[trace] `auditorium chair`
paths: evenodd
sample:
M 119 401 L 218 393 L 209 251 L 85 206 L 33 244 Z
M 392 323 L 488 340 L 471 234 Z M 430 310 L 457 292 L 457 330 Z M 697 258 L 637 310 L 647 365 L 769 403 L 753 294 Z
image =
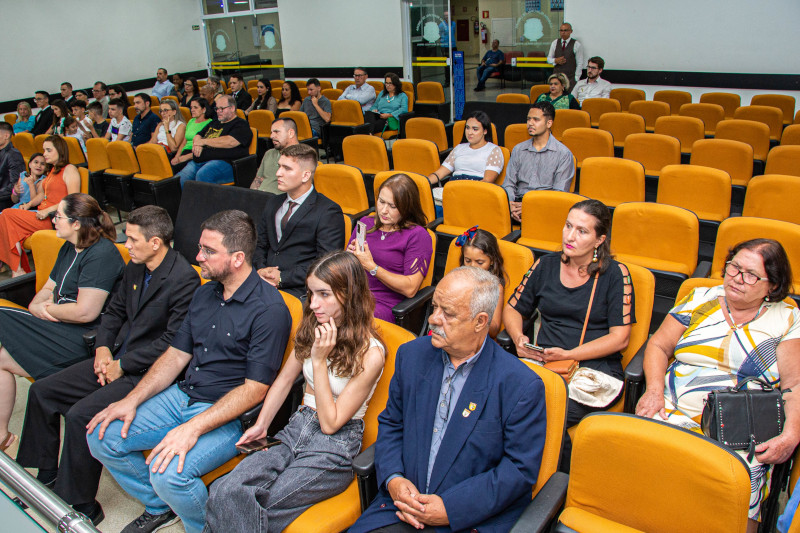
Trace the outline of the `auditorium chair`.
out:
M 314 186 L 318 193 L 322 194 L 341 207 L 343 213 L 348 215 L 354 222 L 358 220 L 369 212 L 369 205 L 365 188 L 363 175 L 359 169 L 353 166 L 341 164 L 324 164 L 318 166 L 314 175 Z
M 800 179 L 796 176 L 769 174 L 754 177 L 748 185 L 742 213 L 742 217 L 758 217 L 785 221 L 800 225 L 800 210 L 798 210 L 797 201 L 800 196 Z
M 700 103 L 707 103 L 716 104 L 722 106 L 724 110 L 724 115 L 725 119 L 732 119 L 737 108 L 741 106 L 741 96 L 735 93 L 721 92 L 711 92 L 707 93 L 703 93 L 700 98 Z
M 50 136 L 46 134 L 39 134 L 41 135 L 36 135 L 33 139 L 34 144 L 36 152 L 40 153 L 44 153 L 43 144 L 46 139 Z
M 518 103 L 529 104 L 531 99 L 526 95 L 517 93 L 502 93 L 497 95 L 496 99 L 496 103 Z
M 628 135 L 638 133 L 645 133 L 645 122 L 643 117 L 635 114 L 619 112 L 606 113 L 600 117 L 598 126 L 600 130 L 608 131 L 612 136 L 614 140 L 615 155 L 621 158 L 625 140 Z
M 561 250 L 563 241 L 562 233 L 567 216 L 572 206 L 579 202 L 588 199 L 584 196 L 567 192 L 552 190 L 534 190 L 526 193 L 522 200 L 521 228 L 512 232 L 509 239 L 532 250 L 537 257 Z
M 690 158 L 694 142 L 705 138 L 704 128 L 704 124 L 702 120 L 692 117 L 670 116 L 656 118 L 654 133 L 673 136 L 679 140 L 681 144 L 682 163 L 689 163 Z
M 770 147 L 770 131 L 768 125 L 751 120 L 729 119 L 718 123 L 714 139 L 725 139 L 743 142 L 750 145 L 753 149 L 754 164 L 753 173 L 755 175 L 763 174 L 764 167 Z
M 3 117 L 4 121 L 13 126 L 16 122 L 17 117 L 16 113 L 5 113 Z
M 555 116 L 551 129 L 551 134 L 559 141 L 563 138 L 563 134 L 567 129 L 577 127 L 591 127 L 591 120 L 590 116 L 586 111 L 570 109 L 556 109 Z
M 562 143 L 569 148 L 576 160 L 576 167 L 579 172 L 584 160 L 589 157 L 613 157 L 614 153 L 613 136 L 608 132 L 603 130 L 591 128 L 571 128 L 564 132 L 562 139 Z
M 601 201 L 612 210 L 622 203 L 627 202 L 643 202 L 645 198 L 645 176 L 644 167 L 639 162 L 611 157 L 591 157 L 584 160 L 581 173 L 580 194 Z
M 783 131 L 781 136 L 780 145 L 800 145 L 800 124 L 793 124 L 786 127 Z
M 141 171 L 132 145 L 125 141 L 112 141 L 106 146 L 106 150 L 110 165 L 103 173 L 102 186 L 102 197 L 107 204 L 117 208 L 120 222 L 122 221 L 121 211 L 130 212 L 134 207 L 131 188 L 131 180 L 133 175 Z
M 691 103 L 692 99 L 691 93 L 685 91 L 673 90 L 662 90 L 654 92 L 653 101 L 659 101 L 664 102 L 670 105 L 671 115 L 678 115 L 681 107 L 684 104 Z
M 741 212 L 746 188 L 753 174 L 753 149 L 751 145 L 739 141 L 723 139 L 703 139 L 694 143 L 690 160 L 690 165 L 700 165 L 727 171 L 731 178 L 732 187 L 731 210 L 736 213 Z
M 29 161 L 32 154 L 37 152 L 34 142 L 34 136 L 28 132 L 21 132 L 12 136 L 11 141 L 12 144 L 21 154 L 26 163 Z
M 670 106 L 664 102 L 642 100 L 632 101 L 628 110 L 629 113 L 639 115 L 645 120 L 645 132 L 654 132 L 656 120 L 661 117 L 671 116 Z
M 445 159 L 452 149 L 449 145 L 444 123 L 439 119 L 427 117 L 414 117 L 408 119 L 405 123 L 405 139 L 417 139 L 426 140 L 432 142 L 436 145 L 440 161 Z
M 794 146 L 788 145 L 786 146 L 777 146 L 771 149 L 768 155 L 764 173 L 767 174 L 781 174 L 795 176 L 800 176 L 800 146 Z
M 427 176 L 434 172 L 440 167 L 441 163 L 437 146 L 434 142 L 428 140 L 418 139 L 398 139 L 392 147 L 392 151 L 393 169 L 398 172 L 415 172 Z
M 512 151 L 517 144 L 530 140 L 531 138 L 528 133 L 527 124 L 511 124 L 506 127 L 504 133 L 504 141 L 503 146 Z
M 645 91 L 639 89 L 623 88 L 612 88 L 610 92 L 610 98 L 614 99 L 620 102 L 620 111 L 629 111 L 630 106 L 633 102 L 646 100 L 646 95 Z
M 538 84 L 532 86 L 530 92 L 529 99 L 531 104 L 535 103 L 541 94 L 548 94 L 550 89 L 549 84 Z
M 271 127 L 275 117 L 272 111 L 260 109 L 256 109 L 251 111 L 247 118 L 249 125 L 256 129 L 258 137 L 266 138 L 270 138 L 271 134 Z
M 370 134 L 372 126 L 364 122 L 364 117 L 360 103 L 353 100 L 337 100 L 332 102 L 331 122 L 323 128 L 327 130 L 324 136 L 326 140 L 325 145 L 326 155 L 329 161 L 332 154 L 336 160 L 337 153 L 341 152 L 341 145 L 343 140 L 349 136 L 360 134 Z
M 733 115 L 735 119 L 751 120 L 764 123 L 770 128 L 770 140 L 773 144 L 779 142 L 783 129 L 783 113 L 780 109 L 770 106 L 756 105 L 738 107 Z
M 145 205 L 155 205 L 166 209 L 173 221 L 176 219 L 181 196 L 181 190 L 179 178 L 174 176 L 167 154 L 161 145 L 147 143 L 140 145 L 136 148 L 136 153 L 140 166 L 140 172 L 135 174 L 131 182 L 131 192 L 134 205 L 138 207 Z
M 623 149 L 623 158 L 641 163 L 644 168 L 645 176 L 645 199 L 652 202 L 655 198 L 658 187 L 658 183 L 662 168 L 668 165 L 680 164 L 681 157 L 680 143 L 675 137 L 652 133 L 638 133 L 627 136 Z
M 756 94 L 751 99 L 751 105 L 766 106 L 770 106 L 780 109 L 783 115 L 782 122 L 784 126 L 792 124 L 795 111 L 796 101 L 793 96 L 777 94 Z
M 611 98 L 589 98 L 584 100 L 581 109 L 589 113 L 590 115 L 591 126 L 595 128 L 599 127 L 599 121 L 601 116 L 607 113 L 620 112 L 621 108 L 619 101 Z
M 343 90 L 331 88 L 329 89 L 322 89 L 321 94 L 327 98 L 332 102 L 337 101 L 342 94 L 343 94 Z
M 704 124 L 704 133 L 706 137 L 714 137 L 717 124 L 725 118 L 725 111 L 723 107 L 717 104 L 701 103 L 689 103 L 681 106 L 679 113 L 680 116 L 687 116 L 701 119 Z
M 69 163 L 76 166 L 86 166 L 86 158 L 77 138 L 68 136 L 62 136 L 62 138 L 66 143 L 68 147 L 68 151 Z
M 342 143 L 343 163 L 360 169 L 363 175 L 369 205 L 374 205 L 374 198 L 372 194 L 372 183 L 377 173 L 390 170 L 390 165 L 385 143 L 383 140 L 371 135 L 352 135 L 345 138 Z

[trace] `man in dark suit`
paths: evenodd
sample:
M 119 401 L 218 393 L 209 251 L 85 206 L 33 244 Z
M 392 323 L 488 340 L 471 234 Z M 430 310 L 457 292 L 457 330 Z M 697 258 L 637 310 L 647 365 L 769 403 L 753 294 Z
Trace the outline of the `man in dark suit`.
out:
M 52 126 L 54 114 L 49 102 L 50 96 L 48 92 L 44 91 L 36 91 L 34 99 L 37 106 L 40 110 L 35 116 L 34 125 L 30 132 L 34 137 L 38 135 L 46 133 L 48 129 Z
M 126 230 L 131 261 L 126 267 L 120 287 L 110 300 L 97 331 L 95 356 L 31 385 L 17 462 L 24 466 L 39 468 L 38 478 L 77 510 L 86 514 L 97 525 L 104 517 L 102 509 L 95 499 L 103 466 L 90 455 L 86 440 L 86 426 L 95 415 L 110 404 L 125 397 L 139 381 L 151 365 L 169 346 L 175 333 L 183 322 L 193 295 L 199 284 L 199 276 L 184 258 L 170 247 L 174 225 L 165 209 L 154 206 L 145 206 L 131 212 Z M 60 464 L 58 463 L 60 415 L 65 417 L 65 434 Z
M 279 159 L 279 168 L 276 174 L 278 189 L 285 192 L 268 200 L 258 227 L 258 241 L 253 262 L 262 278 L 279 289 L 301 297 L 305 295 L 305 281 L 308 268 L 316 258 L 330 251 L 340 249 L 344 246 L 344 221 L 341 207 L 313 189 L 313 178 L 317 165 L 317 152 L 306 144 L 295 144 L 284 148 Z
M 418 530 L 508 532 L 530 501 L 540 466 L 546 430 L 546 413 L 544 387 L 539 377 L 513 356 L 502 350 L 487 334 L 500 292 L 499 280 L 488 272 L 472 267 L 462 267 L 446 275 L 438 285 L 433 297 L 433 313 L 430 318 L 432 336 L 420 338 L 405 344 L 398 351 L 386 408 L 379 416 L 379 430 L 375 448 L 375 464 L 379 493 L 370 506 L 349 531 L 355 533 L 371 531 L 401 532 Z

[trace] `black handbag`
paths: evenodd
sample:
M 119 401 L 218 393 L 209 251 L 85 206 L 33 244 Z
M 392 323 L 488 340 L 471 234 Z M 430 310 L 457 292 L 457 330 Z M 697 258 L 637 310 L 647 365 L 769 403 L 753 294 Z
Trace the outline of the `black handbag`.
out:
M 748 450 L 747 461 L 753 460 L 756 446 L 782 433 L 785 420 L 782 392 L 760 378 L 751 376 L 739 382 L 736 386 L 710 392 L 703 408 L 701 424 L 703 432 L 707 437 L 714 439 L 734 450 Z M 751 382 L 760 385 L 760 389 L 749 390 L 746 385 Z

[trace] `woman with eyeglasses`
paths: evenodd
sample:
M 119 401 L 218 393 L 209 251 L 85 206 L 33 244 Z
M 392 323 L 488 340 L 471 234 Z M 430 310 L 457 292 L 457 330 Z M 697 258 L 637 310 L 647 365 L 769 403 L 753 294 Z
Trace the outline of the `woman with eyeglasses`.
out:
M 408 112 L 409 105 L 408 98 L 402 89 L 402 84 L 397 74 L 388 72 L 385 76 L 384 88 L 378 96 L 370 111 L 365 114 L 365 119 L 374 126 L 372 128 L 373 133 L 381 133 L 384 131 L 395 131 L 399 129 L 399 118 L 401 114 Z
M 179 106 L 174 100 L 168 99 L 164 99 L 160 104 L 159 108 L 162 121 L 156 128 L 153 133 L 149 142 L 158 144 L 164 147 L 169 155 L 176 153 L 178 148 L 182 145 L 184 140 L 186 127 L 182 114 L 179 110 Z
M 38 379 L 44 378 L 89 357 L 83 338 L 84 333 L 97 326 L 107 299 L 121 277 L 125 264 L 115 244 L 116 231 L 109 215 L 102 210 L 94 198 L 86 194 L 76 193 L 65 196 L 57 205 L 53 223 L 58 237 L 66 240 L 59 250 L 56 261 L 44 286 L 35 296 L 26 310 L 0 306 L 0 420 L 0 451 L 4 451 L 16 438 L 7 427 L 12 413 L 16 391 L 14 375 Z
M 200 89 L 196 77 L 190 77 L 183 81 L 183 90 L 180 96 L 180 107 L 189 107 L 192 100 L 200 96 Z
M 792 273 L 787 256 L 781 244 L 771 239 L 754 239 L 737 244 L 729 251 L 724 268 L 723 285 L 696 288 L 673 308 L 646 346 L 644 366 L 647 387 L 637 406 L 636 414 L 668 422 L 701 433 L 700 423 L 704 402 L 710 391 L 735 386 L 749 376 L 759 377 L 782 390 L 786 417 L 783 433 L 755 447 L 755 455 L 748 462 L 746 450 L 737 451 L 750 466 L 751 493 L 748 531 L 756 531 L 760 517 L 760 504 L 767 497 L 772 464 L 782 463 L 791 457 L 800 439 L 800 311 L 783 301 L 792 287 Z
M 52 229 L 51 218 L 54 214 L 60 201 L 68 194 L 80 192 L 81 179 L 77 168 L 69 163 L 68 147 L 65 140 L 58 136 L 49 136 L 43 143 L 47 177 L 41 182 L 31 200 L 17 209 L 5 209 L 0 214 L 0 262 L 5 263 L 11 269 L 13 278 L 31 271 L 26 255 L 21 246 L 22 242 L 36 231 L 44 229 Z

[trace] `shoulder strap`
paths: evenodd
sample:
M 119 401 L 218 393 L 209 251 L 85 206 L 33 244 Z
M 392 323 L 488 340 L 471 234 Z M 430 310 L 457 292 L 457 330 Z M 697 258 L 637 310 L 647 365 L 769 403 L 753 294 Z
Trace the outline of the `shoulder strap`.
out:
M 599 276 L 599 272 L 597 272 L 594 277 L 594 280 L 586 314 L 579 344 L 579 346 L 583 344 L 586 330 L 588 326 L 588 323 L 594 297 Z

